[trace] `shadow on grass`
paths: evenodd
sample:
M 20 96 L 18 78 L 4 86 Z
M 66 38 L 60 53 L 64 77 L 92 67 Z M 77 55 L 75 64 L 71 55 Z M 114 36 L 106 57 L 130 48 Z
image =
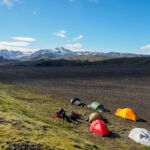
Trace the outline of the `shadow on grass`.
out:
M 104 112 L 111 112 L 109 109 L 105 108 Z
M 110 122 L 106 119 L 103 119 L 103 120 L 106 124 Z
M 120 135 L 116 133 L 110 132 L 110 134 L 109 138 L 120 138 L 121 136 Z
M 73 124 L 73 122 L 82 123 L 81 120 L 83 120 L 81 115 L 79 113 L 78 116 L 74 118 L 69 118 L 69 119 Z
M 147 122 L 147 121 L 143 119 L 139 119 L 139 120 L 136 121 L 138 122 Z

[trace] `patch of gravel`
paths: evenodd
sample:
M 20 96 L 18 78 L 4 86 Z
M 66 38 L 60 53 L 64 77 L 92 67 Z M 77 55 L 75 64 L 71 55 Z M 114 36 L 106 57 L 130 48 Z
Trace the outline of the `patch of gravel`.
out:
M 22 144 L 12 144 L 9 146 L 10 147 L 5 150 L 52 150 L 49 148 L 43 147 L 43 146 L 39 144 L 37 145 L 29 144 L 26 143 Z

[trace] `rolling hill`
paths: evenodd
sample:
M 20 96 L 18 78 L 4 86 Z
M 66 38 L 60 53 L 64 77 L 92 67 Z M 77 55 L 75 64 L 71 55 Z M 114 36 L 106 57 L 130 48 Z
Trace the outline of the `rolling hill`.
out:
M 62 57 L 58 58 L 49 56 L 45 56 L 33 58 L 28 60 L 18 61 L 12 60 L 14 61 L 3 59 L 3 62 L 1 59 L 1 65 L 19 66 L 88 66 L 93 65 L 110 66 L 139 66 L 139 65 L 144 67 L 150 65 L 150 57 L 145 57 L 123 58 L 113 58 L 105 57 L 97 55 L 89 55 L 85 56 L 80 56 L 66 57 Z

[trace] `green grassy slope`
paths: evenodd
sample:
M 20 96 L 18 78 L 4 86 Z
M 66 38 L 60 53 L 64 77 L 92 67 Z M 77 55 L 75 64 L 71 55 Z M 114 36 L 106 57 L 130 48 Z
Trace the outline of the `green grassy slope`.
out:
M 118 58 L 114 59 L 116 58 L 112 59 L 108 59 L 101 62 L 104 64 L 115 64 L 118 65 L 116 64 L 121 65 L 119 64 L 124 65 L 150 65 L 150 57 L 141 57 L 143 58 L 139 57 L 135 57 L 133 58 Z
M 2 84 L 1 82 L 0 87 L 0 149 L 13 149 L 14 144 L 21 147 L 23 149 L 21 146 L 26 143 L 27 146 L 35 145 L 39 145 L 43 149 L 70 150 L 78 149 L 89 150 L 96 150 L 100 149 L 104 150 L 119 149 L 117 150 L 124 149 L 126 150 L 137 149 L 135 150 L 148 148 L 142 147 L 132 141 L 128 141 L 128 137 L 122 137 L 113 135 L 112 137 L 106 138 L 98 136 L 91 134 L 89 128 L 88 123 L 81 119 L 80 120 L 69 123 L 55 117 L 56 112 L 63 107 L 68 113 L 73 110 L 82 115 L 82 119 L 85 115 L 86 116 L 92 112 L 92 111 L 86 108 L 82 108 L 75 106 L 70 105 L 67 101 L 62 100 L 55 98 L 47 91 L 43 91 L 39 88 L 22 85 L 16 85 Z M 110 131 L 114 132 L 120 128 L 121 131 L 124 128 L 122 119 L 116 123 L 116 118 L 112 118 L 111 122 L 113 119 L 115 124 L 107 124 Z M 109 113 L 105 117 L 113 115 Z
M 97 62 L 108 59 L 107 57 L 91 55 L 87 55 L 89 56 L 85 56 L 71 57 L 67 57 L 57 58 L 46 56 L 39 57 L 28 60 L 15 62 L 13 63 L 9 63 L 11 64 L 7 63 L 10 65 L 25 66 L 60 66 L 77 65 L 88 65 L 92 63 Z
M 9 62 L 5 65 L 23 66 L 73 66 L 90 65 L 129 65 L 127 66 L 144 65 L 149 66 L 150 64 L 150 58 L 148 57 L 143 57 L 125 58 L 115 58 L 105 57 L 98 55 L 89 55 L 85 56 L 80 56 L 57 58 L 46 56 L 39 57 L 28 60 L 23 61 Z M 0 64 L 3 65 L 5 64 Z
M 32 92 L 27 91 L 22 89 L 18 89 L 8 85 L 1 84 L 0 87 L 3 90 L 0 90 L 0 147 L 1 149 L 5 149 L 10 147 L 14 144 L 28 143 L 36 145 L 38 144 L 42 145 L 42 148 L 63 149 L 75 149 L 75 147 L 79 147 L 82 149 L 91 149 L 93 146 L 92 142 L 80 137 L 76 132 L 78 132 L 78 129 L 76 127 L 78 123 L 69 123 L 55 118 L 56 111 L 57 111 L 62 107 L 66 107 L 66 103 L 63 103 L 58 100 L 53 100 L 50 95 L 44 95 L 34 94 L 34 90 L 30 89 Z M 82 109 L 79 111 L 83 113 Z

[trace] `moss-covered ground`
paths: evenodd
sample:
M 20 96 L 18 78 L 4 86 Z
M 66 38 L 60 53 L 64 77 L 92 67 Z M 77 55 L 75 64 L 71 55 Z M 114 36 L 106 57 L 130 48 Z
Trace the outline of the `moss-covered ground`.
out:
M 84 121 L 84 117 L 89 115 L 92 111 L 84 107 L 79 107 L 70 105 L 67 101 L 55 98 L 51 94 L 46 91 L 42 91 L 43 89 L 38 88 L 30 86 L 21 85 L 7 84 L 1 83 L 0 86 L 0 149 L 42 149 L 71 150 L 75 149 L 92 150 L 100 149 L 104 150 L 117 149 L 134 149 L 132 150 L 141 149 L 148 149 L 147 147 L 141 146 L 130 140 L 127 137 L 117 134 L 117 129 L 127 133 L 131 127 L 135 125 L 135 123 L 130 126 L 126 128 L 123 126 L 124 120 L 116 117 L 109 113 L 104 114 L 105 118 L 110 118 L 107 116 L 113 116 L 109 123 L 107 125 L 109 129 L 112 133 L 111 137 L 102 137 L 94 135 L 90 132 L 88 122 Z M 70 123 L 64 120 L 59 119 L 55 117 L 57 111 L 62 108 L 64 108 L 68 114 L 73 110 L 81 115 L 81 119 L 79 119 Z

